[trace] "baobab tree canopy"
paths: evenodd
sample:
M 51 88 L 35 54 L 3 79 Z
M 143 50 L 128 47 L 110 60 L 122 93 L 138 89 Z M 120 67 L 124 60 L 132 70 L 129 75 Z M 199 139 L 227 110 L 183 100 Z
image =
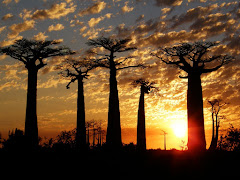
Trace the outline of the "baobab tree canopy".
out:
M 28 66 L 36 66 L 37 69 L 39 69 L 47 65 L 47 64 L 43 62 L 44 59 L 49 57 L 58 56 L 62 56 L 71 54 L 75 53 L 66 47 L 55 47 L 53 48 L 48 46 L 56 45 L 60 43 L 61 42 L 55 41 L 40 41 L 24 39 L 19 39 L 21 40 L 18 40 L 12 45 L 8 47 L 1 48 L 0 51 L 2 53 L 11 56 L 11 57 L 20 61 L 24 63 L 27 69 L 31 68 Z
M 181 69 L 182 70 L 188 73 L 193 73 L 195 72 L 201 75 L 201 74 L 206 73 L 212 72 L 218 69 L 224 65 L 232 61 L 233 57 L 229 55 L 223 54 L 225 55 L 214 55 L 214 53 L 208 51 L 213 47 L 218 45 L 218 43 L 214 42 L 196 42 L 192 44 L 186 43 L 182 43 L 182 44 L 167 48 L 162 48 L 162 53 L 168 57 L 167 59 L 158 56 L 164 62 L 167 64 L 175 65 Z
M 129 43 L 130 39 L 118 39 L 103 37 L 99 37 L 101 38 L 94 39 L 90 39 L 86 44 L 90 46 L 101 47 L 105 48 L 107 50 L 114 52 L 123 52 L 133 50 L 137 48 L 133 47 L 128 47 L 128 41 Z

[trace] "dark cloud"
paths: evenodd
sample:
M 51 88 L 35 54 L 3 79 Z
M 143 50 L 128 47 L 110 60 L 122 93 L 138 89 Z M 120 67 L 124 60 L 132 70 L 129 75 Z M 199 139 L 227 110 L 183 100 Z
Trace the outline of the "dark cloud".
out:
M 172 45 L 178 43 L 186 42 L 190 41 L 192 41 L 190 42 L 199 40 L 204 37 L 205 37 L 205 35 L 201 33 L 196 33 L 193 31 L 189 31 L 189 32 L 185 30 L 183 30 L 176 32 L 177 31 L 173 31 L 166 33 L 162 33 L 156 32 L 145 38 L 141 39 L 141 43 L 139 43 L 143 46 L 152 45 L 156 47 L 164 46 L 168 45 Z
M 178 6 L 182 4 L 183 0 L 154 0 L 156 1 L 156 5 L 159 6 Z
M 4 21 L 5 21 L 9 19 L 12 19 L 14 16 L 10 13 L 7 14 L 2 17 L 3 22 Z
M 79 12 L 78 15 L 81 16 L 92 14 L 95 14 L 100 13 L 104 8 L 105 10 L 106 4 L 104 1 L 100 1 L 93 4 L 93 5 Z
M 199 18 L 202 17 L 206 16 L 208 14 L 214 10 L 214 9 L 218 8 L 218 5 L 216 4 L 211 5 L 206 7 L 199 6 L 195 8 L 193 8 L 189 10 L 185 13 L 180 15 L 177 17 L 176 16 L 172 18 L 172 22 L 174 22 L 173 26 L 172 24 L 172 29 L 176 28 L 178 26 L 182 25 L 182 24 L 194 21 Z

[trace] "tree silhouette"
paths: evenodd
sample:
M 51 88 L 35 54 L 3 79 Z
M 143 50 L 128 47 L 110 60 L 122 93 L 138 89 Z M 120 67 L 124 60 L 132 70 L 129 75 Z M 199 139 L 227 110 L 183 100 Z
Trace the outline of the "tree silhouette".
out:
M 144 99 L 144 95 L 150 93 L 151 89 L 156 88 L 156 87 L 152 86 L 156 83 L 150 83 L 149 81 L 142 79 L 137 79 L 139 80 L 135 80 L 132 84 L 135 86 L 139 86 L 140 84 L 140 95 L 138 111 L 137 131 L 137 150 L 140 151 L 145 151 L 146 149 L 146 138 L 145 121 L 145 116 Z
M 220 150 L 233 151 L 240 151 L 240 129 L 238 128 L 234 128 L 234 127 L 231 123 L 230 126 L 227 130 L 226 135 L 223 137 L 222 135 L 218 144 Z
M 24 39 L 16 41 L 13 45 L 6 47 L 0 48 L 0 53 L 8 55 L 15 59 L 24 63 L 25 67 L 28 71 L 28 77 L 27 100 L 26 112 L 25 127 L 25 133 L 26 139 L 30 148 L 36 148 L 38 144 L 38 136 L 37 115 L 37 75 L 39 70 L 48 64 L 43 60 L 46 58 L 56 56 L 61 56 L 68 55 L 73 53 L 69 48 L 65 47 L 49 47 L 60 43 L 56 41 L 40 41 Z
M 2 147 L 5 151 L 14 152 L 24 152 L 25 148 L 25 142 L 26 144 L 25 140 L 24 133 L 22 130 L 16 128 L 14 131 L 13 129 L 11 133 L 10 130 L 8 134 L 8 139 L 4 139 L 2 143 L 3 147 Z
M 192 44 L 184 43 L 172 47 L 164 48 L 160 48 L 160 51 L 154 55 L 160 59 L 165 63 L 170 65 L 174 65 L 187 73 L 187 77 L 179 76 L 182 78 L 188 78 L 187 106 L 188 114 L 188 149 L 191 151 L 202 151 L 206 149 L 206 144 L 204 128 L 203 102 L 201 80 L 201 75 L 205 73 L 209 73 L 217 70 L 234 59 L 232 56 L 226 55 L 215 55 L 209 52 L 211 48 L 219 44 L 215 42 L 196 42 Z
M 127 39 L 117 39 L 101 37 L 100 38 L 94 39 L 90 39 L 86 44 L 93 47 L 101 47 L 105 49 L 110 54 L 104 54 L 103 58 L 99 60 L 101 62 L 101 66 L 109 69 L 110 71 L 110 76 L 109 81 L 110 85 L 109 103 L 108 118 L 108 122 L 106 142 L 108 147 L 111 149 L 118 149 L 122 146 L 121 133 L 120 116 L 119 101 L 117 83 L 116 75 L 119 70 L 125 69 L 133 67 L 140 67 L 144 66 L 141 64 L 133 65 L 129 65 L 130 61 L 133 57 L 130 56 L 126 58 L 122 59 L 120 58 L 116 59 L 115 53 L 118 53 L 130 51 L 136 49 L 135 47 L 128 47 L 128 42 L 131 40 Z
M 70 78 L 70 82 L 67 84 L 66 88 L 68 89 L 70 88 L 70 84 L 75 82 L 76 80 L 78 83 L 77 104 L 77 118 L 76 139 L 76 146 L 78 150 L 86 150 L 87 148 L 86 136 L 85 115 L 85 111 L 84 90 L 84 84 L 83 80 L 88 78 L 89 74 L 88 76 L 89 71 L 97 67 L 98 63 L 95 61 L 88 60 L 84 58 L 85 59 L 76 59 L 70 58 L 72 59 L 67 59 L 58 67 L 62 70 L 60 73 L 63 77 Z
M 212 121 L 212 138 L 211 143 L 209 149 L 210 150 L 216 150 L 217 146 L 218 138 L 219 134 L 219 130 L 220 124 L 221 119 L 224 119 L 224 116 L 219 116 L 219 111 L 220 113 L 221 108 L 227 104 L 229 103 L 221 103 L 221 100 L 219 99 L 215 99 L 211 101 L 209 99 L 208 103 L 211 105 Z

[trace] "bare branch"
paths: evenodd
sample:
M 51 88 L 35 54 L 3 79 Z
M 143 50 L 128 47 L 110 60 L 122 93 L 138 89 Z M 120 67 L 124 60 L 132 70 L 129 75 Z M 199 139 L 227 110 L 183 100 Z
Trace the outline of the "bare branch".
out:
M 116 62 L 115 65 L 120 65 L 127 61 L 129 59 L 135 58 L 137 56 L 129 56 L 125 58 L 123 58 L 125 59 L 120 62 Z
M 227 55 L 223 55 L 219 57 L 214 60 L 221 58 L 219 61 L 221 61 L 221 64 L 213 68 L 209 69 L 202 69 L 202 73 L 209 73 L 217 70 L 222 67 L 222 66 L 231 62 L 235 59 L 233 58 L 235 57 Z
M 156 57 L 166 64 L 173 65 L 175 65 L 181 69 L 187 72 L 189 72 L 190 67 L 191 68 L 190 66 L 185 60 L 182 56 L 179 56 L 179 60 L 172 61 L 168 60 L 165 60 L 161 57 L 156 54 L 151 53 L 151 55 L 155 56 Z
M 130 48 L 124 48 L 117 51 L 118 52 L 124 52 L 134 50 L 138 49 L 136 47 L 132 47 Z
M 70 89 L 70 84 L 75 82 L 77 79 L 78 78 L 75 78 L 71 79 L 71 81 L 67 84 L 66 88 L 69 89 Z

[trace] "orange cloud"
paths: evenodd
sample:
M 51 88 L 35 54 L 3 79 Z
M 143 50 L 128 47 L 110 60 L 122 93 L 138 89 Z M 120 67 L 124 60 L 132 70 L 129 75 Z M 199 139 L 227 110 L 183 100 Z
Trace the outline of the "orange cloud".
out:
M 96 25 L 101 21 L 105 19 L 103 18 L 105 17 L 101 16 L 97 18 L 91 18 L 88 22 L 88 23 L 90 27 L 94 27 Z
M 1 33 L 1 32 L 5 30 L 6 28 L 6 26 L 2 26 L 4 27 L 0 27 L 0 35 Z
M 126 1 L 128 2 L 125 2 L 125 4 L 121 9 L 122 13 L 127 13 L 133 11 L 134 7 L 129 7 L 128 4 L 130 2 Z
M 49 32 L 54 31 L 60 31 L 64 29 L 64 26 L 61 24 L 56 24 L 55 26 L 53 25 L 49 26 L 48 30 Z
M 111 13 L 107 13 L 105 16 L 101 16 L 97 18 L 91 18 L 88 22 L 89 26 L 92 27 L 93 27 L 98 24 L 98 23 L 106 18 L 109 18 L 107 19 L 111 18 L 112 14 Z
M 40 32 L 36 35 L 34 35 L 34 39 L 38 41 L 42 41 L 46 39 L 48 36 L 45 35 L 45 33 Z
M 33 20 L 28 20 L 26 21 L 22 22 L 24 23 L 14 24 L 12 25 L 8 28 L 12 31 L 8 34 L 8 38 L 11 39 L 16 38 L 19 34 L 20 33 L 34 28 L 35 24 L 35 21 Z
M 50 9 L 38 10 L 33 13 L 32 18 L 33 19 L 38 19 L 42 20 L 49 19 L 60 19 L 60 18 L 65 16 L 71 13 L 75 12 L 76 8 L 76 7 L 72 2 L 68 8 L 66 3 L 59 3 L 61 4 L 56 4 L 52 5 Z
M 15 41 L 23 38 L 22 36 L 17 36 L 12 39 L 8 40 L 4 40 L 1 42 L 0 43 L 0 47 L 8 46 L 14 44 Z

